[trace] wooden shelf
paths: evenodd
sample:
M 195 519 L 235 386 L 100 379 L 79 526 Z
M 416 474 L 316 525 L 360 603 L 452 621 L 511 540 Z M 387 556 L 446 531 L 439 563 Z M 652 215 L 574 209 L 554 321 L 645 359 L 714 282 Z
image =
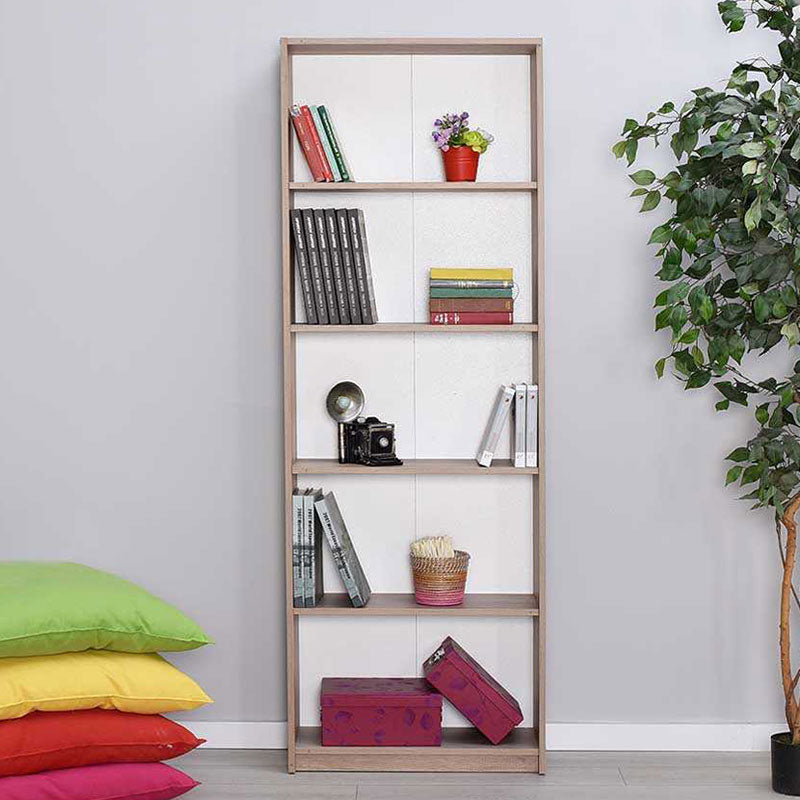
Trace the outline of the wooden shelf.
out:
M 460 333 L 487 333 L 510 334 L 533 333 L 538 332 L 538 325 L 534 323 L 517 323 L 509 325 L 436 325 L 424 323 L 379 323 L 375 324 L 347 325 L 290 324 L 291 333 L 335 333 L 348 334 L 353 333 L 360 334 L 383 333 L 435 333 L 439 334 Z
M 534 181 L 480 182 L 415 181 L 404 182 L 289 182 L 289 191 L 379 192 L 529 192 L 536 191 L 538 185 Z
M 453 772 L 535 772 L 538 768 L 539 745 L 537 731 L 533 728 L 516 728 L 500 745 L 493 745 L 474 728 L 444 728 L 442 747 L 325 747 L 321 745 L 321 732 L 319 727 L 299 727 L 296 739 L 296 762 L 298 770 L 321 771 L 408 771 Z
M 413 55 L 528 55 L 535 54 L 542 44 L 541 38 L 463 38 L 442 36 L 438 37 L 408 38 L 326 38 L 291 37 L 280 40 L 290 55 L 368 55 L 372 54 Z
M 300 616 L 343 616 L 348 617 L 371 616 L 423 616 L 442 615 L 466 617 L 533 617 L 538 616 L 538 597 L 534 594 L 466 594 L 462 606 L 438 607 L 418 605 L 415 601 L 413 594 L 389 593 L 373 594 L 368 604 L 362 608 L 354 608 L 347 594 L 331 593 L 324 596 L 318 605 L 312 608 L 294 608 L 294 614 Z
M 296 459 L 292 465 L 292 473 L 296 475 L 317 474 L 323 475 L 334 474 L 365 474 L 374 475 L 397 474 L 442 474 L 465 475 L 534 475 L 539 473 L 539 469 L 531 467 L 515 468 L 509 459 L 497 460 L 488 468 L 478 465 L 474 459 L 405 459 L 403 464 L 398 466 L 375 467 L 358 464 L 340 464 L 336 459 Z

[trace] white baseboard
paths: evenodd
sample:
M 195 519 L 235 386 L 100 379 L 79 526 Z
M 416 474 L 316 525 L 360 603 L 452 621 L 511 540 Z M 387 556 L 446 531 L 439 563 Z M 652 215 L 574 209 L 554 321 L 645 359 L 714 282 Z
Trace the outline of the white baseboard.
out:
M 777 723 L 704 724 L 550 723 L 547 727 L 547 749 L 553 751 L 769 751 L 770 735 L 785 728 L 785 723 Z M 189 726 L 196 735 L 207 740 L 205 747 L 221 749 L 282 749 L 286 747 L 286 728 L 284 722 L 188 722 Z

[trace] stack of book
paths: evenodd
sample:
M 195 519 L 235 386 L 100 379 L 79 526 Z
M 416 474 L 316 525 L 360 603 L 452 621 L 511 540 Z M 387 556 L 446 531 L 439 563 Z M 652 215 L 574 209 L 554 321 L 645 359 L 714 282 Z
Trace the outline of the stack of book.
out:
M 490 467 L 507 420 L 512 419 L 511 430 L 511 441 L 512 463 L 515 468 L 538 467 L 538 385 L 530 383 L 519 383 L 515 384 L 505 384 L 500 387 L 476 457 L 479 466 Z
M 290 213 L 294 258 L 308 324 L 373 324 L 378 322 L 364 213 L 362 209 L 292 209 Z
M 295 607 L 315 607 L 324 595 L 322 564 L 322 538 L 326 538 L 346 591 L 354 607 L 365 607 L 371 596 L 371 590 L 333 493 L 323 494 L 322 489 L 294 489 L 292 499 L 292 555 L 293 601 Z
M 487 268 L 481 269 L 459 268 L 431 268 L 430 273 L 430 292 L 429 307 L 430 323 L 440 325 L 496 324 L 513 324 L 514 289 L 513 268 Z
M 352 173 L 346 160 L 330 115 L 325 106 L 296 105 L 290 107 L 290 116 L 302 150 L 315 182 L 349 182 L 353 180 Z

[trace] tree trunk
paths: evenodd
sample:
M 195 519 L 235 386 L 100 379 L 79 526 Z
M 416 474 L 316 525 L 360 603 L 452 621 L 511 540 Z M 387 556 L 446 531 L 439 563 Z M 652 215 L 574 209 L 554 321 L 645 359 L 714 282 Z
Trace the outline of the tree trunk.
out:
M 800 719 L 798 719 L 798 706 L 795 694 L 796 685 L 791 664 L 791 649 L 790 616 L 792 593 L 792 582 L 797 556 L 797 525 L 795 517 L 800 506 L 800 494 L 791 500 L 782 517 L 783 526 L 786 530 L 786 545 L 783 563 L 783 572 L 780 607 L 780 656 L 782 681 L 785 700 L 785 711 L 787 723 L 791 733 L 793 745 L 800 744 Z

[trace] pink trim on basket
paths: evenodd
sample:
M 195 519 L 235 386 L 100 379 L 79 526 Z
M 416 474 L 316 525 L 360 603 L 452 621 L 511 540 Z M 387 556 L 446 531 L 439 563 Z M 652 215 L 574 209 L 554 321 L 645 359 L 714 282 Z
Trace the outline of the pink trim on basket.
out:
M 423 605 L 440 606 L 445 606 L 458 605 L 462 603 L 464 598 L 464 590 L 449 592 L 439 592 L 433 591 L 417 590 L 415 593 L 416 602 Z

